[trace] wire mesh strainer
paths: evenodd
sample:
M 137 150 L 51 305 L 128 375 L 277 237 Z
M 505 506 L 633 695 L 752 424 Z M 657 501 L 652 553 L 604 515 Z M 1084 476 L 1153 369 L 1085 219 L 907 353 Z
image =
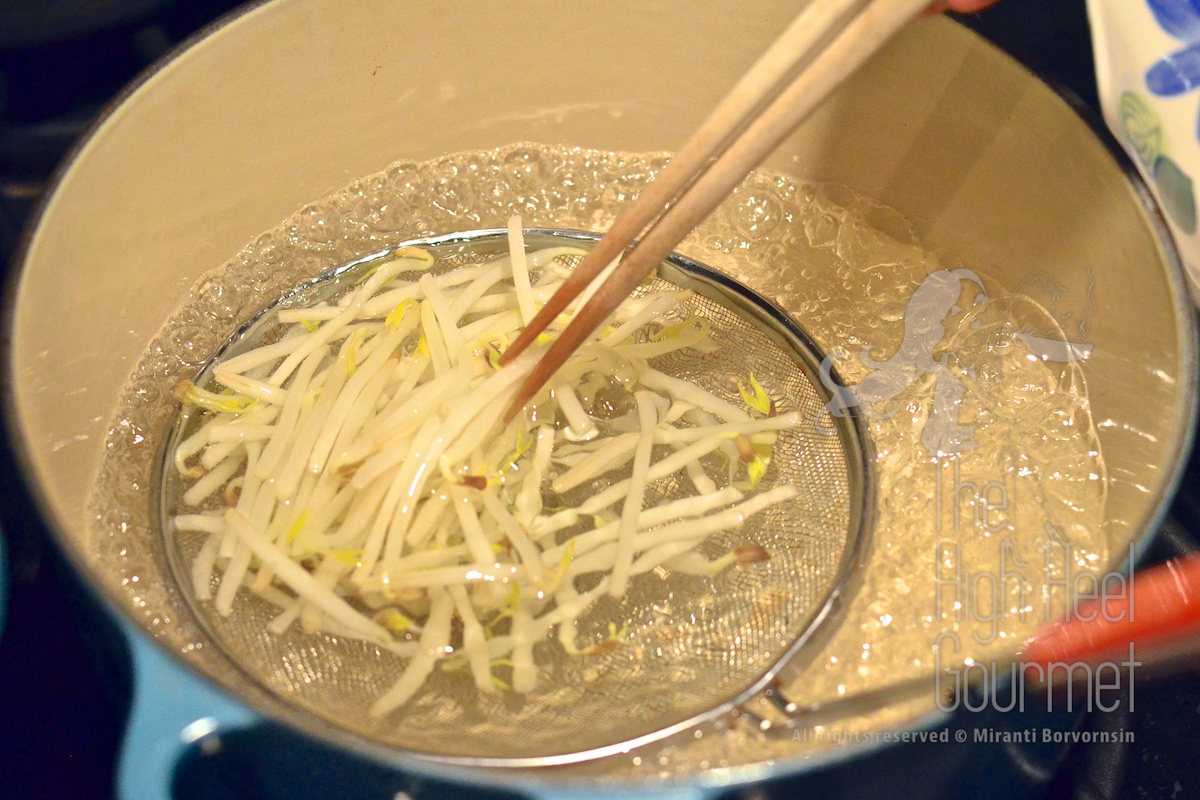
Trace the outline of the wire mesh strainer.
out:
M 693 290 L 690 313 L 710 319 L 717 352 L 702 356 L 681 350 L 653 361 L 658 370 L 688 380 L 727 401 L 738 402 L 738 381 L 751 371 L 777 402 L 780 412 L 799 411 L 807 423 L 781 431 L 763 488 L 788 482 L 801 488 L 798 497 L 751 518 L 735 533 L 717 535 L 703 547 L 715 554 L 749 542 L 772 553 L 769 563 L 727 570 L 710 579 L 658 570 L 640 577 L 621 601 L 605 597 L 577 622 L 579 639 L 601 636 L 611 627 L 629 631 L 622 646 L 595 655 L 569 655 L 550 638 L 535 647 L 540 681 L 532 694 L 480 694 L 467 671 L 436 671 L 412 700 L 384 719 L 372 718 L 366 710 L 398 677 L 404 660 L 369 643 L 292 629 L 280 636 L 266 630 L 278 609 L 243 590 L 232 616 L 221 616 L 191 593 L 191 566 L 204 540 L 199 534 L 165 534 L 170 572 L 199 624 L 251 682 L 297 707 L 370 740 L 439 760 L 487 765 L 530 766 L 564 763 L 616 752 L 678 731 L 731 708 L 765 687 L 779 669 L 825 628 L 863 550 L 870 520 L 867 442 L 856 416 L 829 418 L 822 409 L 830 396 L 816 379 L 823 354 L 784 314 L 738 283 L 677 255 L 661 266 L 649 291 L 669 284 Z M 209 384 L 215 364 L 273 336 L 280 328 L 273 312 L 335 297 L 388 255 L 388 250 L 336 268 L 281 298 L 244 325 L 201 371 L 196 384 Z M 505 231 L 489 230 L 418 240 L 400 246 L 423 246 L 435 254 L 434 273 L 494 259 L 508 252 Z M 166 442 L 155 483 L 159 529 L 166 532 L 183 489 L 175 471 L 165 468 L 171 452 L 195 421 L 182 414 Z M 577 232 L 526 230 L 529 249 L 594 242 L 595 235 Z M 669 477 L 652 485 L 647 507 L 691 493 L 692 489 Z

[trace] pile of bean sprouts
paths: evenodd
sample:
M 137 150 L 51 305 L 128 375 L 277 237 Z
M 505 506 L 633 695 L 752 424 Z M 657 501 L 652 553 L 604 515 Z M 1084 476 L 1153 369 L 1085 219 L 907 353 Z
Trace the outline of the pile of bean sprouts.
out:
M 633 577 L 659 568 L 710 577 L 733 564 L 761 562 L 770 556 L 760 546 L 744 545 L 711 560 L 697 548 L 716 533 L 737 529 L 747 517 L 796 495 L 790 484 L 759 490 L 778 430 L 800 423 L 796 413 L 781 413 L 753 375 L 745 376 L 738 405 L 652 367 L 652 359 L 681 349 L 713 350 L 707 319 L 687 315 L 685 290 L 654 291 L 629 300 L 510 424 L 502 420 L 508 403 L 542 351 L 538 346 L 501 370 L 497 357 L 570 271 L 560 257 L 583 253 L 569 246 L 526 253 L 518 218 L 509 225 L 509 256 L 434 275 L 432 254 L 420 248 L 400 248 L 337 300 L 277 312 L 282 336 L 216 364 L 208 390 L 184 381 L 177 394 L 189 419 L 186 436 L 171 455 L 186 487 L 173 521 L 176 531 L 208 534 L 191 567 L 195 596 L 229 616 L 243 587 L 279 607 L 269 629 L 279 635 L 291 627 L 360 639 L 405 657 L 396 683 L 372 704 L 371 714 L 384 716 L 409 701 L 435 669 L 469 668 L 479 692 L 531 692 L 537 684 L 534 644 L 550 638 L 571 654 L 596 655 L 616 647 L 621 631 L 600 642 L 578 643 L 575 623 L 603 594 L 623 598 Z M 657 481 L 689 480 L 695 494 L 648 505 L 648 494 Z M 587 298 L 572 304 L 542 338 L 552 338 Z

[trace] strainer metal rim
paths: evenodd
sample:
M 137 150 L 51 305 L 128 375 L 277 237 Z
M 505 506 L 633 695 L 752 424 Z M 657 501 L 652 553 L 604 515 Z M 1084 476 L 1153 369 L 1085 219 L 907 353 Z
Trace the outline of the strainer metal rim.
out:
M 287 701 L 222 646 L 222 638 L 211 627 L 186 583 L 187 567 L 180 562 L 176 548 L 167 546 L 163 529 L 162 475 L 169 457 L 170 432 L 165 432 L 151 475 L 151 517 L 155 553 L 174 581 L 171 591 L 179 596 L 213 651 L 261 697 L 288 709 L 287 721 L 304 732 L 328 739 L 332 732 L 393 757 L 401 754 L 439 765 L 460 767 L 526 769 L 574 764 L 622 753 L 669 737 L 729 713 L 770 687 L 785 667 L 797 665 L 804 651 L 811 657 L 826 642 L 862 575 L 874 522 L 873 446 L 862 413 L 852 407 L 833 419 L 830 434 L 839 436 L 848 470 L 849 522 L 845 547 L 823 599 L 818 601 L 804 622 L 802 632 L 758 678 L 717 705 L 650 732 L 610 744 L 562 754 L 530 756 L 471 756 L 426 752 L 376 740 L 302 706 Z M 693 291 L 749 320 L 790 356 L 825 402 L 833 397 L 818 375 L 824 353 L 785 311 L 727 275 L 674 252 L 656 270 L 662 279 Z M 241 324 L 209 358 L 198 372 L 197 385 L 202 383 L 223 354 L 270 313 L 302 297 L 313 288 L 387 256 L 403 247 L 443 248 L 507 239 L 507 228 L 486 228 L 412 239 L 341 264 L 301 282 L 269 302 Z M 527 244 L 543 236 L 561 245 L 564 240 L 592 244 L 599 240 L 600 234 L 573 229 L 523 228 Z M 217 684 L 266 718 L 280 718 L 278 711 L 245 696 L 245 687 Z M 834 366 L 830 373 L 837 385 L 844 385 Z M 170 427 L 176 427 L 180 415 L 175 415 Z

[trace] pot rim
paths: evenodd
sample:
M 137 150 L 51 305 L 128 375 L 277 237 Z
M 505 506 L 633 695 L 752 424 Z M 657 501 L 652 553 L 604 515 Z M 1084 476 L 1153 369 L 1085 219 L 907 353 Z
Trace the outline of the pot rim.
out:
M 418 775 L 519 792 L 580 791 L 588 788 L 616 792 L 645 790 L 649 787 L 699 789 L 720 789 L 824 769 L 900 743 L 877 739 L 851 743 L 783 761 L 752 764 L 662 780 L 598 779 L 574 776 L 547 777 L 525 769 L 462 766 L 423 758 L 321 723 L 317 717 L 280 701 L 253 686 L 254 693 L 234 693 L 194 668 L 175 651 L 153 636 L 149 626 L 129 613 L 119 592 L 102 582 L 91 580 L 88 559 L 66 536 L 47 496 L 33 480 L 33 460 L 18 417 L 15 394 L 16 378 L 12 347 L 19 289 L 36 234 L 62 183 L 91 143 L 125 102 L 196 45 L 270 4 L 273 0 L 250 0 L 192 34 L 147 68 L 108 102 L 55 169 L 24 228 L 0 292 L 0 399 L 5 437 L 18 467 L 17 483 L 32 500 L 39 519 L 86 589 L 111 614 L 134 627 L 191 680 L 198 680 L 244 704 L 263 717 L 330 746 L 368 757 L 375 762 Z M 1184 433 L 1173 441 L 1160 494 L 1143 514 L 1134 549 L 1134 561 L 1142 561 L 1180 484 L 1196 431 L 1197 316 L 1182 263 L 1161 209 L 1136 167 L 1098 115 L 1060 81 L 1039 74 L 959 22 L 937 22 L 956 26 L 1001 55 L 1061 99 L 1102 143 L 1132 189 L 1158 246 L 1172 298 L 1180 358 L 1179 385 L 1188 386 L 1176 408 L 1175 427 Z M 952 716 L 935 710 L 902 726 L 907 730 L 926 729 Z M 1133 569 L 1126 559 L 1124 569 Z

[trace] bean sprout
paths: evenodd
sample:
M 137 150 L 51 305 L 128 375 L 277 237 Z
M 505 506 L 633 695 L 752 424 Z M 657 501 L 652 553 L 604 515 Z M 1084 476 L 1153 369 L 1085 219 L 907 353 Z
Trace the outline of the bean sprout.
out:
M 185 382 L 176 393 L 188 412 L 188 434 L 170 457 L 186 488 L 173 520 L 176 530 L 206 536 L 192 567 L 193 592 L 223 615 L 231 614 L 243 587 L 280 609 L 268 629 L 281 635 L 294 626 L 365 640 L 407 659 L 395 683 L 370 709 L 383 717 L 408 701 L 436 669 L 467 668 L 480 692 L 533 692 L 537 681 L 536 643 L 550 637 L 576 657 L 598 656 L 620 646 L 616 638 L 580 646 L 575 623 L 605 594 L 621 599 L 639 575 L 657 568 L 710 576 L 736 564 L 755 564 L 770 558 L 760 545 L 741 546 L 711 560 L 697 549 L 715 533 L 737 530 L 748 517 L 796 495 L 792 485 L 756 492 L 777 433 L 800 422 L 798 413 L 781 413 L 753 375 L 746 375 L 742 406 L 652 367 L 649 360 L 680 350 L 713 351 L 709 320 L 686 315 L 687 291 L 652 292 L 627 302 L 511 424 L 501 415 L 541 351 L 537 348 L 500 371 L 495 366 L 500 353 L 568 274 L 557 258 L 580 254 L 571 247 L 525 253 L 519 218 L 509 225 L 510 254 L 490 263 L 433 275 L 430 252 L 404 247 L 367 274 L 340 300 L 275 312 L 283 335 L 216 365 L 209 389 Z M 607 420 L 591 403 L 605 385 L 628 394 L 624 411 Z M 654 487 L 664 479 L 695 488 L 693 495 L 652 503 Z M 567 325 L 577 303 L 547 330 L 547 340 Z M 727 467 L 713 468 L 713 455 L 726 459 Z

